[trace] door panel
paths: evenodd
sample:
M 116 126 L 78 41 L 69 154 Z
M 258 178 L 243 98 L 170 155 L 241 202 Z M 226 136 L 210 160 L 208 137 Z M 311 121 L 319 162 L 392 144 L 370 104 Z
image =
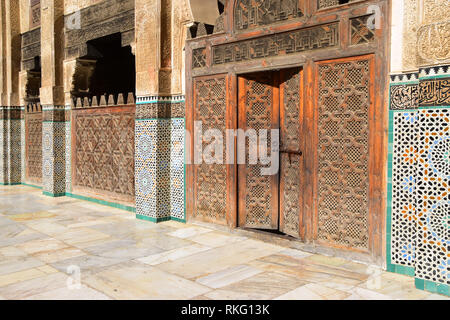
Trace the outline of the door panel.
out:
M 224 164 L 208 164 L 203 162 L 195 167 L 194 173 L 195 179 L 195 209 L 192 215 L 197 219 L 208 222 L 212 222 L 220 224 L 226 224 L 228 186 L 229 180 L 227 174 L 227 166 Z M 201 121 L 203 134 L 210 129 L 220 130 L 225 137 L 227 114 L 227 79 L 225 75 L 218 75 L 213 77 L 197 78 L 194 81 L 195 94 L 194 101 L 194 121 Z M 210 142 L 202 141 L 201 147 L 203 151 Z M 224 154 L 222 159 L 227 159 Z
M 278 229 L 278 174 L 274 175 L 261 175 L 261 168 L 265 167 L 258 162 L 255 164 L 249 164 L 249 139 L 246 139 L 245 157 L 246 159 L 245 164 L 239 164 L 239 223 L 241 227 L 245 227 L 267 229 Z M 264 72 L 239 77 L 239 113 L 238 118 L 239 124 L 239 128 L 244 130 L 253 129 L 258 133 L 260 129 L 279 129 L 279 90 L 277 84 L 278 80 L 274 73 L 268 72 Z M 270 132 L 268 135 L 267 147 L 268 153 L 270 156 Z
M 302 84 L 302 76 L 301 69 L 290 69 L 281 71 L 280 96 L 280 231 L 295 237 L 300 237 L 300 227 L 303 202 L 303 162 L 301 133 L 302 129 L 302 112 L 301 108 Z
M 368 226 L 369 212 L 369 118 L 371 102 L 370 90 L 371 78 L 371 57 L 363 56 L 321 62 L 317 64 L 316 75 L 317 79 L 318 131 L 318 210 L 317 215 L 318 231 L 318 240 L 327 244 L 343 248 L 367 250 L 369 245 L 369 230 Z

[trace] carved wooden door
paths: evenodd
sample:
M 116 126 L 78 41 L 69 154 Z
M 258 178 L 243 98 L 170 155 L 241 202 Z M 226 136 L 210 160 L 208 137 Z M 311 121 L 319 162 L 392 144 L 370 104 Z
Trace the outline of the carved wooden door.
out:
M 301 135 L 303 118 L 302 117 L 301 103 L 302 91 L 302 74 L 299 68 L 294 69 L 282 70 L 280 74 L 280 179 L 280 231 L 295 237 L 299 237 L 300 231 L 300 225 L 303 203 L 303 155 L 302 151 L 303 147 Z
M 278 205 L 278 174 L 272 175 L 265 175 L 261 172 L 264 167 L 259 159 L 260 146 L 254 147 L 259 143 L 247 137 L 245 144 L 245 150 L 238 143 L 238 159 L 240 156 L 239 152 L 245 152 L 245 163 L 239 165 L 238 187 L 239 197 L 238 209 L 240 226 L 244 227 L 264 229 L 278 229 L 279 222 Z M 261 130 L 279 129 L 279 92 L 277 74 L 270 72 L 259 72 L 239 78 L 239 112 L 238 116 L 239 128 L 248 133 L 253 129 L 259 137 Z M 268 134 L 267 145 L 267 154 L 270 154 L 270 134 Z M 252 161 L 252 155 L 256 157 L 257 162 Z
M 239 164 L 238 177 L 239 200 L 238 205 L 239 223 L 241 227 L 278 230 L 296 237 L 299 237 L 299 224 L 302 204 L 301 197 L 302 170 L 303 164 L 301 150 L 301 105 L 300 101 L 301 91 L 301 74 L 299 69 L 291 69 L 278 72 L 263 72 L 239 77 L 239 113 L 238 117 L 239 127 L 246 133 L 246 137 L 251 136 L 251 129 L 255 130 L 259 139 L 261 139 L 261 129 L 269 130 L 266 143 L 267 148 L 261 152 L 261 143 L 257 143 L 257 163 L 251 161 L 251 150 L 256 151 L 249 143 L 256 143 L 247 137 L 244 150 L 238 146 L 238 160 L 240 157 L 239 152 L 245 152 L 245 164 Z M 274 165 L 272 161 L 267 164 L 262 164 L 260 157 L 261 153 L 270 159 L 271 153 L 271 129 L 280 129 L 280 140 L 279 169 L 275 174 L 267 175 L 260 170 Z

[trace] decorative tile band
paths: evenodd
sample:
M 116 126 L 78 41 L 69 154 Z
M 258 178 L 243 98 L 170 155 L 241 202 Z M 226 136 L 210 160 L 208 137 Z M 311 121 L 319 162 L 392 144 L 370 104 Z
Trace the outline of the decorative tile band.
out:
M 16 106 L 0 106 L 0 119 L 7 120 L 19 120 L 23 119 L 24 113 L 24 107 Z
M 160 103 L 142 104 L 136 105 L 136 121 L 147 119 L 157 119 L 184 118 L 185 116 L 185 102 L 178 102 L 176 103 Z
M 421 107 L 432 106 L 446 106 L 450 105 L 450 76 L 443 78 L 433 79 L 427 78 L 426 80 L 420 81 L 419 88 L 419 103 Z
M 435 78 L 443 76 L 450 76 L 450 66 L 448 65 L 444 65 L 440 66 L 437 66 L 422 68 L 419 69 L 419 76 L 422 80 L 426 78 L 431 77 Z
M 391 84 L 402 83 L 406 83 L 410 82 L 414 83 L 418 82 L 419 78 L 419 76 L 418 72 L 411 72 L 413 73 L 395 74 L 391 74 L 390 77 L 390 82 Z
M 171 103 L 169 104 L 178 103 L 184 103 L 185 101 L 185 96 L 183 95 L 173 95 L 167 96 L 155 95 L 152 95 L 148 96 L 141 96 L 136 98 L 136 104 L 143 104 L 164 103 Z

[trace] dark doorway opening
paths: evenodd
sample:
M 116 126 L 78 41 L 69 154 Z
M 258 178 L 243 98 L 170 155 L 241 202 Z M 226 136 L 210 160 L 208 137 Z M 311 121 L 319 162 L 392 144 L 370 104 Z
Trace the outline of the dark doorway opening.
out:
M 89 96 L 98 96 L 106 94 L 116 96 L 120 93 L 124 94 L 135 91 L 136 86 L 135 81 L 135 57 L 132 53 L 130 46 L 122 47 L 121 38 L 121 34 L 118 33 L 93 40 L 87 42 L 88 50 L 88 55 L 83 58 L 96 60 L 94 72 L 90 80 L 89 91 Z

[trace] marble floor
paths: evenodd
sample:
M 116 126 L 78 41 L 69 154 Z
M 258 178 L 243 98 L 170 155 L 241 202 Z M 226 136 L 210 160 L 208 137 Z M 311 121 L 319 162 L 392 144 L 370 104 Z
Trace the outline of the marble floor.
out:
M 413 278 L 385 272 L 366 265 L 338 258 L 308 253 L 203 226 L 179 223 L 171 221 L 157 224 L 136 219 L 133 213 L 67 197 L 53 198 L 43 196 L 41 190 L 25 186 L 0 186 L 0 299 L 222 299 L 448 299 L 446 297 L 415 289 Z

